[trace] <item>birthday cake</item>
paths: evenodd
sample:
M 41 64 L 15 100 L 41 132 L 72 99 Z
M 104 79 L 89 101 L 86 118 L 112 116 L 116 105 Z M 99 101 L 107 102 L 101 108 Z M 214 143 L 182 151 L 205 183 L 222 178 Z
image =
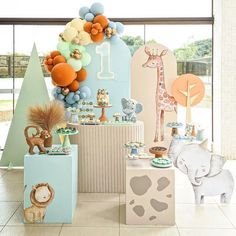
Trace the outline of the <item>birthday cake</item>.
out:
M 97 94 L 97 105 L 100 106 L 108 106 L 109 104 L 109 94 L 107 90 L 103 89 L 98 89 Z

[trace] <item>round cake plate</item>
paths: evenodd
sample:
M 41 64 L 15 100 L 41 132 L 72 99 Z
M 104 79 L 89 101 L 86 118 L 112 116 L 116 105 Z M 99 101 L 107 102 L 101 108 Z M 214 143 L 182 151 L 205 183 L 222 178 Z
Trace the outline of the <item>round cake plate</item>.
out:
M 155 167 L 162 168 L 168 168 L 172 166 L 172 161 L 168 158 L 158 157 L 160 158 L 153 158 L 151 161 L 151 165 Z

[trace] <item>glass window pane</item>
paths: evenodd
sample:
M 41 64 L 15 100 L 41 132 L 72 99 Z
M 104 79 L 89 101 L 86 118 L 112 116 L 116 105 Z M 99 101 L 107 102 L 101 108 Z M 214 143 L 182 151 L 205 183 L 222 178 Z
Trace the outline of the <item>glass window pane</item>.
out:
M 133 55 L 136 50 L 141 46 L 144 45 L 144 25 L 125 25 L 124 35 L 122 37 L 123 41 L 126 43 L 130 50 L 132 55 Z
M 206 133 L 209 140 L 212 140 L 212 26 L 210 25 L 148 25 L 146 28 L 146 40 L 153 40 L 166 46 L 173 51 L 177 59 L 177 65 L 178 75 L 189 73 L 195 74 L 204 82 L 205 88 L 205 97 L 200 103 L 192 108 L 192 120 L 202 127 L 206 129 Z M 185 108 L 179 105 L 178 112 L 178 120 L 185 123 Z
M 28 64 L 33 45 L 35 43 L 42 65 L 42 67 L 48 88 L 50 91 L 53 87 L 49 74 L 44 70 L 43 61 L 44 56 L 48 54 L 51 51 L 56 50 L 58 39 L 59 33 L 61 33 L 65 26 L 48 26 L 24 25 L 15 26 L 15 49 L 16 53 L 15 60 L 15 76 L 16 80 L 15 85 L 17 91 L 19 91 L 21 87 L 26 69 Z
M 13 85 L 12 72 L 13 74 L 12 68 L 13 56 L 12 58 L 13 52 L 13 27 L 9 25 L 4 25 L 0 26 L 0 34 L 1 36 L 0 41 L 2 46 L 0 48 L 0 131 L 1 129 L 0 136 L 0 148 L 4 148 L 5 143 L 10 125 L 13 113 L 13 96 L 12 91 Z
M 190 17 L 203 16 L 207 17 L 211 16 L 211 0 L 180 0 L 176 1 L 172 0 L 157 0 L 135 1 L 120 0 L 118 1 L 104 0 L 100 2 L 102 2 L 105 8 L 105 15 L 108 17 Z M 75 0 L 68 0 L 65 2 L 60 2 L 41 0 L 42 1 L 23 0 L 19 1 L 15 0 L 9 0 L 4 2 L 1 6 L 0 11 L 0 15 L 3 17 L 55 17 L 63 18 L 64 17 L 77 17 L 80 7 L 85 6 L 90 6 L 95 0 L 83 0 L 79 1 Z

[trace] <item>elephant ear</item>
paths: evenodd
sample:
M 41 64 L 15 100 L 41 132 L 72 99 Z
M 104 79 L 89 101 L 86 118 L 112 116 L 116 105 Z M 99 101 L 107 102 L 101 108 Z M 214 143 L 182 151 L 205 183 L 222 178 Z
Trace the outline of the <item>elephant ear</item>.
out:
M 124 98 L 122 98 L 121 101 L 122 107 L 125 108 L 127 107 L 128 99 Z
M 143 109 L 143 107 L 141 103 L 138 103 L 136 104 L 135 113 L 140 113 Z
M 225 160 L 223 156 L 213 154 L 211 158 L 210 169 L 210 170 L 207 176 L 209 177 L 214 176 L 220 173 L 222 170 L 225 163 Z

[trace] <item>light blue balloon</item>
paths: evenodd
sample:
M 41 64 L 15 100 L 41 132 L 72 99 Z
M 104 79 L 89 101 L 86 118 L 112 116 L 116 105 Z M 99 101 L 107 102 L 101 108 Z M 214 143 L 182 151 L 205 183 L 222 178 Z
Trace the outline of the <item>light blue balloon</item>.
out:
M 73 105 L 72 103 L 72 107 L 78 108 L 78 103 L 74 103 Z
M 70 43 L 69 48 L 70 52 L 74 52 L 77 48 L 80 52 L 83 52 L 87 49 L 83 46 L 81 46 L 76 44 Z
M 71 65 L 75 71 L 79 71 L 82 67 L 82 63 L 81 60 L 76 59 L 72 58 L 71 58 L 67 60 L 67 63 Z
M 97 2 L 96 2 L 92 4 L 90 8 L 90 12 L 94 14 L 95 16 L 101 14 L 105 13 L 104 12 L 104 7 L 101 3 Z
M 94 15 L 93 14 L 89 12 L 89 14 L 88 12 L 85 16 L 85 20 L 88 22 L 92 22 L 94 18 Z
M 90 64 L 91 60 L 91 58 L 90 54 L 86 53 L 88 52 L 83 52 L 82 55 L 81 61 L 82 63 L 83 68 L 84 67 Z
M 65 107 L 67 108 L 71 107 L 71 105 L 65 102 Z
M 80 90 L 78 90 L 74 93 L 77 94 L 79 95 L 80 94 Z
M 63 94 L 58 94 L 57 99 L 61 101 L 63 101 L 65 97 Z
M 77 101 L 81 100 L 80 99 L 80 96 L 77 94 L 74 95 L 74 100 Z
M 108 27 L 113 28 L 111 29 L 116 29 L 116 23 L 112 21 L 110 21 L 108 25 Z
M 124 31 L 124 25 L 122 23 L 118 22 L 116 22 L 116 29 L 118 34 L 122 34 Z
M 52 91 L 52 96 L 55 98 L 57 98 L 58 94 L 56 91 L 56 89 L 55 87 Z
M 59 94 L 62 92 L 62 88 L 60 87 L 55 87 L 56 92 Z
M 91 97 L 91 89 L 87 86 L 83 86 L 79 88 L 80 92 L 80 98 L 83 99 L 87 99 Z
M 68 104 L 72 104 L 71 105 L 75 103 L 74 94 L 74 92 L 70 92 L 65 98 L 65 100 Z
M 90 9 L 88 7 L 84 6 L 85 7 L 81 7 L 79 11 L 79 16 L 84 19 L 86 14 L 90 12 Z

